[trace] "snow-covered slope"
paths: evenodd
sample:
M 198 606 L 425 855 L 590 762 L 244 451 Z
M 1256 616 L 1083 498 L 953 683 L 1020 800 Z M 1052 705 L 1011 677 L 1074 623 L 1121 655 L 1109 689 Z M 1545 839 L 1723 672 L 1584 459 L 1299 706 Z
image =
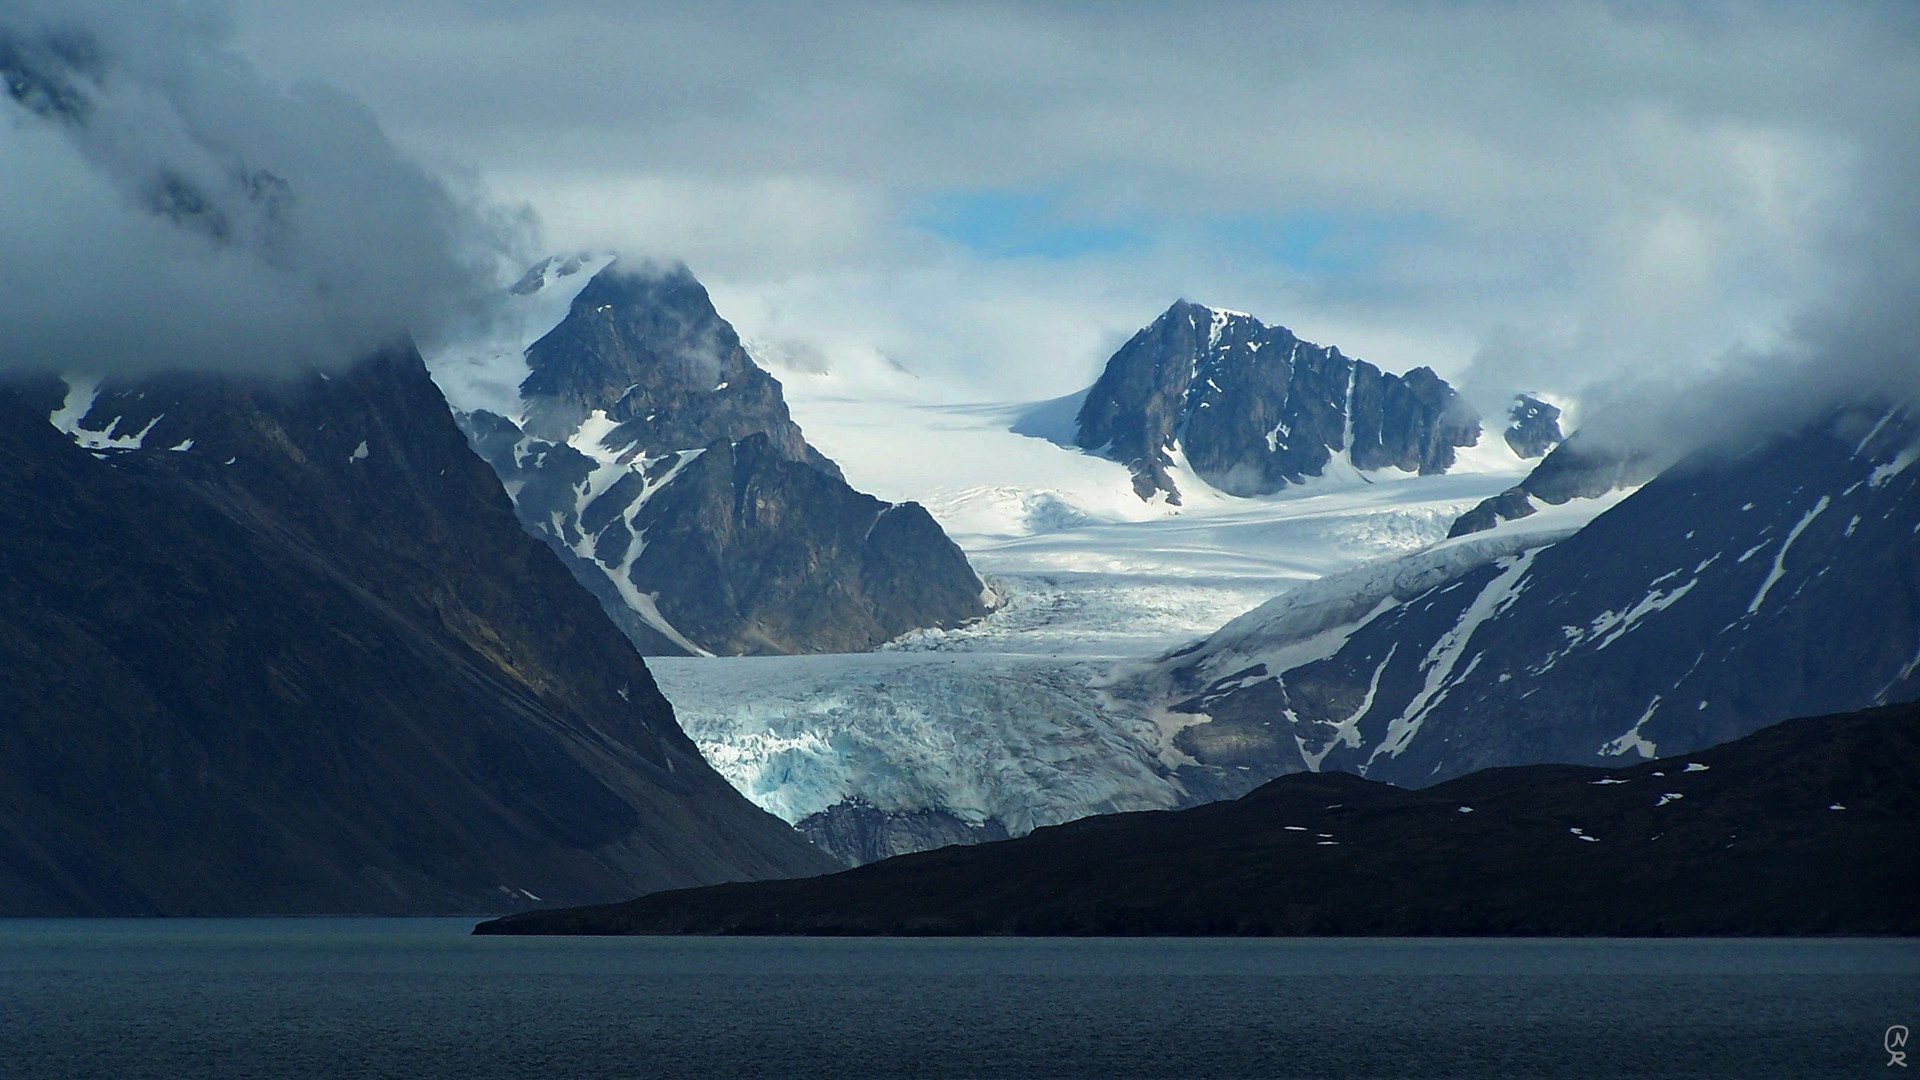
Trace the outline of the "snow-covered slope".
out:
M 1920 424 L 1902 410 L 1848 411 L 1735 457 L 1701 454 L 1668 470 L 1565 539 L 1542 548 L 1521 544 L 1527 532 L 1548 536 L 1548 519 L 1605 500 L 1578 500 L 1494 530 L 1447 541 L 1383 580 L 1307 604 L 1311 589 L 1231 624 L 1196 651 L 1167 659 L 1132 682 L 1182 721 L 1175 745 L 1202 764 L 1258 770 L 1339 769 L 1415 786 L 1495 765 L 1546 762 L 1598 763 L 1712 746 L 1786 717 L 1845 711 L 1920 696 L 1920 475 Z M 1370 602 L 1376 605 L 1358 626 L 1337 625 Z
M 1195 483 L 1181 506 L 1142 501 L 1132 493 L 1127 466 L 1071 445 L 1071 398 L 1049 402 L 989 402 L 882 363 L 816 371 L 782 369 L 774 363 L 792 410 L 815 444 L 841 464 L 851 482 L 886 499 L 916 499 L 933 514 L 1010 606 L 957 638 L 1011 651 L 1141 656 L 1185 643 L 1291 587 L 1378 557 L 1416 550 L 1442 538 L 1459 512 L 1524 477 L 1530 466 L 1496 439 L 1463 450 L 1449 474 L 1425 476 L 1391 467 L 1364 472 L 1340 464 L 1279 494 L 1244 499 Z M 1171 474 L 1190 475 L 1177 458 Z

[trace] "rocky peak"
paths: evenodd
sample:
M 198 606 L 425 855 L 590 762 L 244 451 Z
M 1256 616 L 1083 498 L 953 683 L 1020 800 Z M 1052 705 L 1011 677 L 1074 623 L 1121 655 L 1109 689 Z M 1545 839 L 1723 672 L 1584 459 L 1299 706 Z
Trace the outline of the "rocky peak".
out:
M 1303 341 L 1283 326 L 1268 326 L 1249 314 L 1211 308 L 1181 299 L 1118 350 L 1086 397 L 1077 419 L 1077 445 L 1124 462 L 1133 470 L 1135 491 L 1144 500 L 1162 493 L 1175 505 L 1181 497 L 1170 470 L 1181 453 L 1195 474 L 1216 488 L 1234 495 L 1266 494 L 1321 474 L 1337 455 L 1364 470 L 1390 466 L 1423 473 L 1443 472 L 1453 464 L 1455 448 L 1477 443 L 1479 418 L 1446 382 L 1425 367 L 1397 376 L 1343 355 L 1338 348 Z
M 77 125 L 86 122 L 94 106 L 83 86 L 88 82 L 97 82 L 104 73 L 97 45 L 88 37 L 70 34 L 47 34 L 34 39 L 23 38 L 0 30 L 0 85 L 13 101 L 39 117 Z
M 520 296 L 531 295 L 538 292 L 556 280 L 568 277 L 581 272 L 589 256 L 586 252 L 565 256 L 550 256 L 532 265 L 508 291 L 511 295 Z
M 1526 393 L 1516 394 L 1509 411 L 1509 425 L 1504 434 L 1505 441 L 1517 456 L 1530 459 L 1542 457 L 1565 439 L 1558 424 L 1563 411 L 1559 407 Z
M 785 405 L 778 380 L 752 362 L 733 327 L 717 312 L 705 288 L 684 265 L 630 271 L 617 262 L 600 271 L 574 299 L 566 319 L 526 350 L 529 373 L 520 388 L 529 432 L 548 439 L 565 440 L 594 412 L 603 412 L 618 426 L 604 438 L 653 456 L 764 433 L 781 456 L 839 476 L 838 466 L 807 444 Z M 565 274 L 566 264 L 537 270 Z

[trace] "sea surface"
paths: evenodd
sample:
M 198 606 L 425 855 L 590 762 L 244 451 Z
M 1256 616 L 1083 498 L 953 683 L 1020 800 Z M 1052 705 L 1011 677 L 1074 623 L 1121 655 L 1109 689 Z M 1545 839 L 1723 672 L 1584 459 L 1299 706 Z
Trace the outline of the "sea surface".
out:
M 1882 1047 L 1889 1025 L 1920 1027 L 1920 940 L 1424 940 L 471 938 L 468 919 L 147 920 L 0 920 L 0 1077 L 200 1078 L 731 1078 L 1855 1077 L 1904 1075 Z

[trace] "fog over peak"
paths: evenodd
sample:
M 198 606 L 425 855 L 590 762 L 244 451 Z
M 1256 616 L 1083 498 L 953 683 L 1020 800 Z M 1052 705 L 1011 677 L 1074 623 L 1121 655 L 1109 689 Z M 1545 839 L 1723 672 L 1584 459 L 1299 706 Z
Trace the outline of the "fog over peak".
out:
M 1581 386 L 1585 407 L 1584 436 L 1590 443 L 1672 459 L 1696 449 L 1743 450 L 1757 440 L 1795 429 L 1847 408 L 1900 408 L 1920 413 L 1920 197 L 1920 85 L 1890 85 L 1883 96 L 1859 105 L 1873 114 L 1860 127 L 1863 137 L 1847 210 L 1832 221 L 1814 247 L 1830 273 L 1826 286 L 1799 309 L 1783 313 L 1780 338 L 1765 345 L 1739 345 L 1695 365 L 1668 371 L 1632 370 L 1586 380 Z M 1486 378 L 1480 363 L 1500 364 L 1499 349 L 1483 350 L 1468 378 Z
M 528 222 L 454 190 L 397 151 L 369 111 L 341 91 L 310 81 L 286 89 L 265 79 L 228 47 L 230 27 L 217 8 L 168 2 L 127 5 L 92 0 L 0 1 L 0 188 L 10 208 L 0 219 L 0 318 L 9 329 L 0 348 L 0 368 L 126 374 L 160 369 L 271 370 L 343 364 L 412 334 L 430 340 L 484 316 L 504 258 Z

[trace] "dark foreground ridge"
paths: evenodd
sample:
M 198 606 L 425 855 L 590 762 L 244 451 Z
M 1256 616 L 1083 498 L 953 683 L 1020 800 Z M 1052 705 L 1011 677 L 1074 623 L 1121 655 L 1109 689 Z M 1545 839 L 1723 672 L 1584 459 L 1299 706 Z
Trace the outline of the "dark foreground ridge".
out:
M 536 903 L 608 901 L 647 890 L 829 870 L 834 864 L 786 825 L 749 804 L 699 757 L 637 653 L 547 548 L 521 531 L 499 482 L 470 450 L 418 355 L 409 348 L 339 371 L 280 380 L 185 374 L 91 392 L 55 386 L 36 398 L 0 387 L 0 751 L 0 915 L 418 914 L 512 910 Z M 91 451 L 47 421 L 65 399 L 76 414 Z
M 1912 934 L 1920 931 L 1920 705 L 1907 704 L 1848 714 L 1787 721 L 1721 747 L 1621 770 L 1545 765 L 1486 770 L 1422 790 L 1402 789 L 1344 774 L 1297 774 L 1277 779 L 1240 799 L 1186 810 L 1097 817 L 1039 831 L 1019 840 L 908 855 L 822 878 L 718 886 L 654 894 L 624 904 L 522 913 L 477 926 L 483 934 L 1133 935 L 1719 935 Z

